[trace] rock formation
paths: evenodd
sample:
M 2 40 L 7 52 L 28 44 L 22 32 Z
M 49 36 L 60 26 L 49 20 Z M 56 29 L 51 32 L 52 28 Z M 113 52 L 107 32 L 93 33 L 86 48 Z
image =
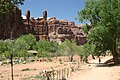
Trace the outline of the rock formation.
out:
M 34 35 L 35 35 L 36 39 L 39 40 L 56 40 L 60 42 L 60 41 L 64 41 L 66 38 L 70 40 L 74 39 L 78 45 L 81 45 L 85 43 L 86 41 L 84 32 L 82 30 L 82 26 L 76 26 L 74 22 L 69 22 L 66 20 L 59 20 L 54 17 L 47 19 L 47 12 L 45 9 L 43 12 L 43 18 L 39 18 L 35 19 L 34 18 L 30 18 L 30 13 L 29 9 L 26 13 L 26 19 L 22 19 L 21 14 L 21 10 L 20 10 L 16 7 L 14 7 L 14 10 L 10 13 L 3 16 L 1 20 L 3 20 L 0 23 L 0 39 L 8 39 L 12 36 L 14 38 L 16 38 L 24 34 L 26 34 L 30 33 Z

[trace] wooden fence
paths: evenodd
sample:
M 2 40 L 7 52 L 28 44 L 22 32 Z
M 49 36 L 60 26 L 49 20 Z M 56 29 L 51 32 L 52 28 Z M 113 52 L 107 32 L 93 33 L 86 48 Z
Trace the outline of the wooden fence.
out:
M 42 79 L 40 80 L 67 80 L 67 79 L 72 73 L 72 72 L 76 71 L 79 67 L 79 63 L 74 62 L 70 64 L 70 67 L 69 67 L 58 69 L 50 68 L 52 69 L 48 70 L 41 71 L 39 75 L 43 76 L 42 77 Z

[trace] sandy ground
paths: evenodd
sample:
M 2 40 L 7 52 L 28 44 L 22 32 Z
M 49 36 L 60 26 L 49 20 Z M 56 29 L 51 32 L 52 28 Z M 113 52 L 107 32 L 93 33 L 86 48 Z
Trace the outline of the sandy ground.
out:
M 104 67 L 96 67 L 97 64 L 98 66 L 98 59 L 94 60 L 89 60 L 89 64 L 82 64 L 80 65 L 80 69 L 74 72 L 72 72 L 71 76 L 68 76 L 70 77 L 66 80 L 120 80 L 120 66 Z M 38 62 L 34 62 L 25 64 L 18 64 L 14 65 L 14 80 L 22 80 L 22 78 L 23 78 L 36 75 L 40 73 L 39 72 L 44 70 L 51 69 L 52 66 L 55 69 L 59 69 L 65 67 L 69 67 L 69 63 L 68 62 L 64 62 L 64 64 L 60 64 L 59 62 L 42 62 L 36 61 Z M 10 65 L 2 65 L 4 66 L 0 66 L 0 80 L 11 80 L 10 74 L 11 75 Z M 112 57 L 105 57 L 101 59 L 102 62 L 100 63 L 104 63 L 107 60 L 111 58 Z M 21 70 L 25 69 L 28 68 L 31 70 L 29 71 L 23 71 Z
M 91 64 L 86 64 L 82 66 L 79 70 L 80 71 L 77 71 L 70 76 L 68 80 L 120 80 L 120 66 L 116 66 L 108 67 L 109 66 L 101 67 L 96 67 L 96 65 L 100 65 L 98 63 L 98 59 L 94 60 L 90 60 L 89 63 Z M 107 60 L 111 58 L 112 57 L 105 57 L 101 59 L 103 61 L 100 63 L 103 63 Z
M 54 57 L 52 62 L 43 62 L 37 61 L 25 64 L 20 63 L 22 64 L 15 64 L 14 67 L 14 80 L 23 80 L 23 78 L 25 78 L 33 76 L 39 75 L 41 71 L 50 70 L 53 68 L 57 70 L 59 69 L 63 69 L 65 66 L 65 68 L 69 67 L 69 62 L 65 62 L 62 64 L 60 64 L 59 59 L 68 61 L 68 57 L 59 57 L 58 59 L 57 57 L 57 61 Z M 10 64 L 8 65 L 4 65 L 0 66 L 0 80 L 11 80 L 11 68 Z M 27 71 L 22 71 L 23 69 L 27 69 L 28 68 L 31 70 Z

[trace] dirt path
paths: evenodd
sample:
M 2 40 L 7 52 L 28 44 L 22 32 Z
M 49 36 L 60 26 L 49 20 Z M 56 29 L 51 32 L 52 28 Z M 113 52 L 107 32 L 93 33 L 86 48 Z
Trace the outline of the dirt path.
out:
M 70 76 L 68 80 L 120 80 L 120 66 L 106 67 L 96 67 L 97 64 L 98 66 L 98 59 L 94 60 L 91 60 L 90 63 L 92 64 L 86 64 L 81 67 L 80 70 L 72 74 L 71 77 Z M 101 62 L 102 61 L 101 63 L 103 63 L 107 60 L 111 58 L 112 57 L 104 57 L 106 58 L 102 58 Z

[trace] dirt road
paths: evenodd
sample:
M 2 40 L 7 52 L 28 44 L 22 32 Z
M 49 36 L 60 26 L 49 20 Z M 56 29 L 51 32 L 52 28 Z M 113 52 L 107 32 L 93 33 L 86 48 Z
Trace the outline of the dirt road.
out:
M 86 64 L 81 67 L 79 71 L 74 72 L 68 80 L 120 80 L 120 66 L 116 66 L 108 67 L 109 66 L 102 67 L 98 67 L 95 65 L 100 65 L 102 64 L 98 64 L 98 59 L 94 60 L 92 60 L 91 59 L 90 64 Z M 103 63 L 107 60 L 111 58 L 112 57 L 105 57 L 101 59 L 102 62 L 100 63 Z

